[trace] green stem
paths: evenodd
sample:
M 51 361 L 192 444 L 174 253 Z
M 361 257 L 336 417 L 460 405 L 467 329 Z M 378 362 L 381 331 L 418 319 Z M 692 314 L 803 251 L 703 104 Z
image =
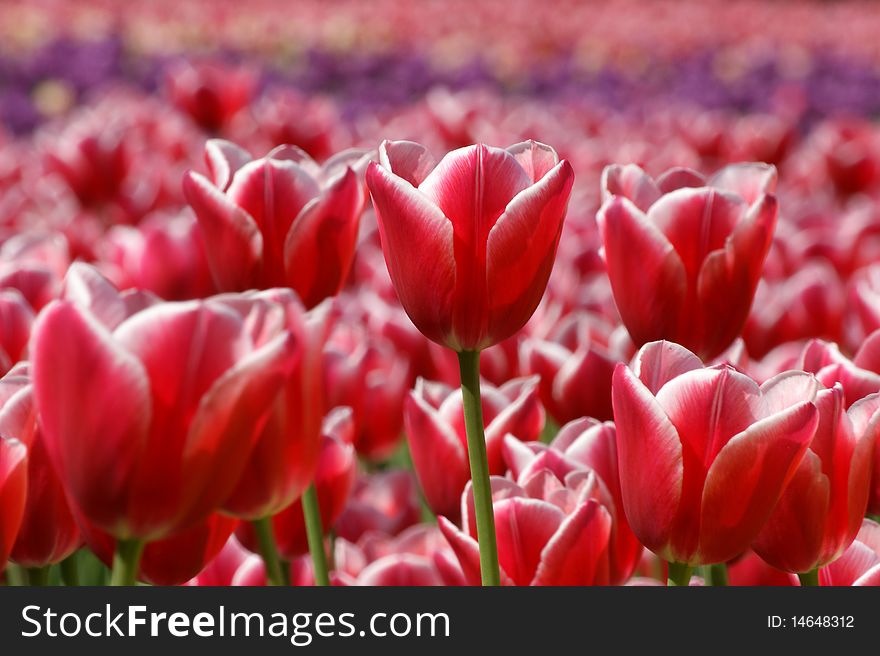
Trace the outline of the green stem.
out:
M 311 484 L 302 496 L 302 505 L 309 547 L 313 564 L 315 582 L 316 586 L 330 586 L 327 556 L 324 543 L 324 536 L 318 498 L 314 484 Z
M 672 562 L 668 562 L 668 572 L 667 585 L 671 587 L 686 587 L 689 585 L 692 571 L 692 567 L 684 563 Z
M 116 549 L 114 556 L 110 584 L 112 586 L 134 586 L 136 583 L 140 560 L 145 544 L 142 540 L 133 539 L 131 540 L 117 540 Z
M 709 586 L 713 586 L 717 587 L 728 586 L 728 572 L 726 563 L 719 563 L 706 566 L 704 572 L 705 585 Z
M 483 422 L 480 389 L 479 351 L 463 351 L 458 354 L 460 371 L 462 396 L 476 520 L 482 582 L 483 586 L 496 586 L 500 584 L 500 570 L 498 560 L 494 515 Z
M 60 563 L 62 577 L 63 581 L 66 586 L 80 586 L 79 577 L 78 554 L 74 553 Z
M 274 537 L 271 517 L 265 517 L 251 521 L 256 535 L 259 551 L 265 566 L 267 582 L 272 586 L 284 586 L 288 584 L 284 574 Z
M 820 586 L 818 568 L 814 568 L 814 569 L 807 572 L 797 574 L 802 586 L 806 587 L 809 586 Z
M 22 586 L 27 585 L 27 577 L 23 568 L 16 564 L 9 562 L 6 567 L 5 574 L 7 581 L 8 586 Z
M 48 565 L 44 567 L 35 567 L 26 569 L 28 585 L 34 587 L 43 587 L 48 585 L 50 567 Z

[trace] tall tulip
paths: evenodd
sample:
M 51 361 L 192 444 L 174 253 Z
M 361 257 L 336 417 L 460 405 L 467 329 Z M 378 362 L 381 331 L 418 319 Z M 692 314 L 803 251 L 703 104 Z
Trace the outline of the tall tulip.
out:
M 385 142 L 379 147 L 379 163 L 371 162 L 366 175 L 377 217 L 383 250 L 392 282 L 403 307 L 417 328 L 427 337 L 458 352 L 471 474 L 473 480 L 483 584 L 497 585 L 500 580 L 480 397 L 479 352 L 513 335 L 528 321 L 539 303 L 551 272 L 574 179 L 572 168 L 551 147 L 531 141 L 501 149 L 479 144 L 449 152 L 437 165 L 425 147 L 413 142 Z
M 213 140 L 206 145 L 206 156 L 212 179 L 190 171 L 183 181 L 184 192 L 201 226 L 206 243 L 208 260 L 215 283 L 220 291 L 243 291 L 254 288 L 289 287 L 295 290 L 308 309 L 339 291 L 351 266 L 361 213 L 366 199 L 359 172 L 370 156 L 363 151 L 344 151 L 320 166 L 301 150 L 291 146 L 280 146 L 261 159 L 252 160 L 248 153 L 228 142 Z
M 704 368 L 697 356 L 680 346 L 665 341 L 646 344 L 636 356 L 633 370 L 621 363 L 615 370 L 612 393 L 616 428 L 621 491 L 625 513 L 636 536 L 648 548 L 670 562 L 670 583 L 686 583 L 691 566 L 725 562 L 745 551 L 755 539 L 796 470 L 816 430 L 820 415 L 811 401 L 791 399 L 789 404 L 773 403 L 766 392 L 751 379 L 726 365 Z
M 692 172 L 675 170 L 655 181 L 635 165 L 607 167 L 603 175 L 603 193 L 606 199 L 597 217 L 604 244 L 605 258 L 617 308 L 636 346 L 662 339 L 678 342 L 708 361 L 723 351 L 740 333 L 748 315 L 774 231 L 777 215 L 777 202 L 773 192 L 776 179 L 775 168 L 758 164 L 729 166 L 707 181 Z
M 286 331 L 258 348 L 240 316 L 223 304 L 212 301 L 156 304 L 124 320 L 111 332 L 86 309 L 64 299 L 48 305 L 35 323 L 31 344 L 35 397 L 49 454 L 72 503 L 90 523 L 118 539 L 117 583 L 132 584 L 144 541 L 154 541 L 198 523 L 223 504 L 235 488 L 275 398 L 290 373 L 295 353 L 295 339 Z
M 846 411 L 843 387 L 838 383 L 828 390 L 811 375 L 797 372 L 786 372 L 768 381 L 762 387 L 765 399 L 776 409 L 783 409 L 795 400 L 812 400 L 819 412 L 819 424 L 808 450 L 753 545 L 757 554 L 771 565 L 779 569 L 800 574 L 804 581 L 815 580 L 818 569 L 840 556 L 858 533 L 868 503 L 874 449 L 880 427 L 880 394 L 873 394 L 858 401 Z

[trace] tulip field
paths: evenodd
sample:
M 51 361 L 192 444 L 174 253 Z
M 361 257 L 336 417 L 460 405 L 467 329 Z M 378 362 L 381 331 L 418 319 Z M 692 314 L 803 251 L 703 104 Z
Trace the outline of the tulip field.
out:
M 503 1 L 287 0 L 5 0 L 0 7 L 0 579 L 2 585 L 375 586 L 875 586 L 880 579 L 880 8 L 862 0 Z

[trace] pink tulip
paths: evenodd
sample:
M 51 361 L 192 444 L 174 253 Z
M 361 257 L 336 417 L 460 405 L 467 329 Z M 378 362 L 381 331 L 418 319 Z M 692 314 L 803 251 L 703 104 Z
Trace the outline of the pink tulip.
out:
M 440 383 L 430 383 L 420 379 L 407 397 L 404 412 L 406 431 L 415 470 L 428 504 L 435 513 L 454 519 L 458 518 L 461 495 L 470 477 L 467 449 L 467 443 L 461 393 Z M 489 472 L 501 475 L 505 470 L 502 454 L 503 441 L 506 435 L 511 434 L 524 441 L 537 441 L 543 428 L 545 416 L 538 397 L 537 378 L 514 379 L 498 389 L 483 382 L 481 387 Z
M 668 561 L 696 565 L 726 562 L 746 550 L 762 528 L 785 487 L 794 474 L 816 430 L 819 419 L 817 408 L 808 400 L 786 399 L 789 404 L 775 403 L 754 381 L 726 365 L 705 368 L 694 354 L 670 342 L 652 342 L 638 352 L 632 370 L 621 363 L 615 371 L 612 390 L 623 503 L 628 521 L 639 541 Z
M 370 475 L 362 475 L 357 479 L 345 509 L 335 523 L 334 530 L 336 535 L 352 542 L 359 540 L 367 532 L 378 532 L 393 536 L 418 523 L 421 518 L 421 504 L 415 479 L 411 471 L 401 470 L 391 470 Z
M 65 300 L 53 302 L 38 317 L 31 340 L 35 396 L 49 455 L 71 501 L 89 522 L 118 539 L 157 540 L 202 521 L 225 501 L 236 486 L 275 397 L 289 375 L 295 352 L 295 339 L 286 332 L 257 348 L 242 318 L 217 301 L 158 304 L 136 313 L 110 330 L 81 305 Z
M 592 472 L 580 471 L 569 472 L 562 481 L 553 471 L 541 468 L 524 474 L 517 482 L 499 477 L 491 477 L 493 502 L 502 585 L 605 585 L 609 583 L 608 551 L 613 518 L 600 500 L 602 493 L 597 477 Z M 469 484 L 462 498 L 462 530 L 443 516 L 439 517 L 439 527 L 456 554 L 468 585 L 478 585 L 480 581 L 479 554 L 473 508 L 472 490 Z
M 413 142 L 382 142 L 378 163 L 370 163 L 366 179 L 371 192 L 388 269 L 403 307 L 419 330 L 433 341 L 456 350 L 481 350 L 511 336 L 525 324 L 539 303 L 552 268 L 574 176 L 569 162 L 559 160 L 553 148 L 534 142 L 524 142 L 504 150 L 479 144 L 450 152 L 437 164 L 425 147 Z
M 33 311 L 19 291 L 12 289 L 0 290 L 0 375 L 4 374 L 25 355 L 27 345 L 34 316 Z
M 605 201 L 597 217 L 604 242 L 605 257 L 615 300 L 621 317 L 636 346 L 661 338 L 680 343 L 708 360 L 719 354 L 739 335 L 747 317 L 775 227 L 778 206 L 773 192 L 776 180 L 775 168 L 756 164 L 727 166 L 707 181 L 691 170 L 671 170 L 655 181 L 635 165 L 607 167 L 602 176 Z
M 27 477 L 27 447 L 19 441 L 0 435 L 0 507 L 2 511 L 0 515 L 0 573 L 5 568 L 7 560 L 15 542 L 24 515 L 28 482 Z M 7 422 L 11 409 L 4 408 L 0 415 L 0 428 Z
M 858 401 L 846 412 L 843 386 L 838 383 L 828 390 L 811 375 L 799 372 L 786 372 L 764 383 L 761 390 L 772 411 L 781 411 L 798 401 L 811 400 L 818 410 L 819 420 L 816 432 L 801 462 L 753 544 L 754 551 L 769 564 L 779 569 L 796 573 L 808 572 L 835 560 L 849 546 L 858 531 L 867 506 L 875 446 L 880 428 L 880 394 L 873 394 Z
M 365 202 L 365 193 L 358 173 L 370 156 L 362 151 L 349 151 L 341 153 L 320 166 L 297 147 L 280 146 L 261 159 L 252 160 L 248 153 L 228 142 L 213 140 L 206 144 L 206 157 L 212 180 L 192 171 L 184 177 L 184 192 L 200 223 L 207 247 L 208 260 L 217 287 L 222 291 L 242 291 L 253 288 L 292 287 L 308 308 L 337 293 L 344 282 L 352 261 L 360 215 Z
M 3 436 L 16 439 L 27 447 L 27 499 L 23 518 L 10 556 L 13 561 L 25 567 L 44 567 L 61 561 L 78 549 L 81 543 L 80 530 L 64 490 L 50 462 L 34 405 L 33 392 L 26 363 L 21 363 L 0 380 L 0 422 Z

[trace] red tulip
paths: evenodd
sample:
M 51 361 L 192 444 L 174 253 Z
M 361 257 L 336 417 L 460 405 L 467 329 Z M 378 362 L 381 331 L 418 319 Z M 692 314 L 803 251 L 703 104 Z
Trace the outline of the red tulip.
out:
M 836 344 L 825 342 L 821 340 L 812 340 L 804 346 L 795 368 L 814 374 L 820 383 L 827 387 L 832 387 L 839 382 L 843 389 L 845 408 L 849 407 L 858 400 L 880 391 L 880 374 L 863 368 L 842 354 Z M 869 351 L 879 346 L 869 340 L 864 343 L 864 348 L 856 358 L 863 362 L 867 360 Z
M 255 71 L 243 66 L 227 66 L 214 62 L 186 62 L 169 70 L 165 82 L 166 92 L 170 101 L 179 109 L 190 116 L 196 124 L 209 132 L 215 132 L 225 127 L 237 112 L 248 105 L 255 93 L 258 80 Z
M 4 436 L 14 438 L 25 444 L 28 450 L 27 467 L 27 498 L 24 516 L 10 558 L 23 567 L 42 567 L 59 562 L 74 552 L 81 544 L 80 530 L 70 508 L 65 492 L 51 465 L 33 403 L 33 389 L 31 385 L 26 364 L 22 363 L 9 372 L 0 382 L 0 411 L 3 415 L 2 430 Z
M 189 172 L 184 179 L 184 192 L 200 223 L 207 247 L 208 259 L 216 285 L 222 291 L 242 291 L 253 288 L 292 287 L 309 309 L 340 290 L 351 265 L 365 193 L 357 172 L 367 161 L 369 155 L 361 151 L 342 152 L 320 167 L 299 148 L 279 146 L 263 158 L 251 161 L 249 154 L 229 143 L 214 140 L 207 143 L 206 156 L 214 183 L 199 173 Z
M 635 534 L 645 546 L 668 561 L 695 565 L 726 562 L 746 550 L 757 536 L 798 465 L 815 432 L 819 418 L 817 409 L 808 399 L 782 407 L 772 404 L 754 381 L 726 365 L 704 368 L 698 357 L 680 346 L 663 341 L 646 344 L 637 355 L 633 370 L 622 364 L 615 370 L 612 391 L 616 427 L 621 491 L 625 513 Z
M 421 379 L 407 397 L 404 412 L 406 431 L 415 470 L 429 506 L 437 514 L 458 520 L 461 495 L 470 477 L 465 426 L 461 392 L 439 383 L 430 383 Z M 505 435 L 511 434 L 524 441 L 537 441 L 544 426 L 545 415 L 538 397 L 536 377 L 512 380 L 500 388 L 483 383 L 481 387 L 489 470 L 491 474 L 504 474 L 505 467 L 501 452 Z
M 753 544 L 754 552 L 777 569 L 798 573 L 806 572 L 825 565 L 840 556 L 856 536 L 868 502 L 875 445 L 880 428 L 880 393 L 859 400 L 846 412 L 843 387 L 838 383 L 831 389 L 824 388 L 813 376 L 798 371 L 781 374 L 762 385 L 762 394 L 772 411 L 782 411 L 798 400 L 811 400 L 818 409 L 819 423 L 815 434 L 795 473 Z
M 354 543 L 367 532 L 379 532 L 392 536 L 418 523 L 421 518 L 421 504 L 415 479 L 411 472 L 406 470 L 390 470 L 370 475 L 363 475 L 358 478 L 348 502 L 344 510 L 334 525 L 335 535 Z
M 609 546 L 609 564 L 610 584 L 617 585 L 624 583 L 633 573 L 640 560 L 643 549 L 628 524 L 624 512 L 620 488 L 615 428 L 611 422 L 602 423 L 588 418 L 581 418 L 564 425 L 549 446 L 537 442 L 523 443 L 508 436 L 505 440 L 504 456 L 513 477 L 517 480 L 541 469 L 553 471 L 558 478 L 563 479 L 573 471 L 590 471 L 596 474 L 601 482 L 601 501 L 612 516 L 613 521 Z
M 403 398 L 411 383 L 409 363 L 394 347 L 390 341 L 367 330 L 359 322 L 335 320 L 324 350 L 323 361 L 323 386 L 327 408 L 346 406 L 352 409 L 354 425 L 353 443 L 359 454 L 370 460 L 379 461 L 389 458 L 401 440 Z
M 410 142 L 384 142 L 380 148 L 380 164 L 370 163 L 366 180 L 371 191 L 387 266 L 402 305 L 418 329 L 433 341 L 456 350 L 481 350 L 511 336 L 527 322 L 541 299 L 552 268 L 574 177 L 571 166 L 550 147 L 530 141 L 503 150 L 478 144 L 450 152 L 437 165 L 423 146 Z
M 326 314 L 322 308 L 316 308 L 307 316 L 294 293 L 286 288 L 267 291 L 217 296 L 213 300 L 225 304 L 237 312 L 250 331 L 255 346 L 259 347 L 270 342 L 286 331 L 295 337 L 298 347 L 292 371 L 274 402 L 267 421 L 259 433 L 246 465 L 231 495 L 223 504 L 222 511 L 243 519 L 258 519 L 272 515 L 284 509 L 300 496 L 314 478 L 320 451 L 320 437 L 323 402 L 321 390 L 321 350 L 326 330 Z
M 869 519 L 864 519 L 855 539 L 841 557 L 820 570 L 819 575 L 820 584 L 828 586 L 880 586 L 880 525 Z
M 0 516 L 0 573 L 4 569 L 9 555 L 15 542 L 24 515 L 28 482 L 27 477 L 27 448 L 22 442 L 0 435 L 0 508 L 2 512 Z M 8 408 L 10 400 L 0 413 L 0 429 L 6 424 L 13 408 Z
M 521 478 L 517 483 L 500 477 L 491 477 L 493 502 L 502 585 L 605 585 L 609 584 L 608 555 L 612 519 L 607 509 L 597 498 L 602 496 L 598 480 L 593 472 L 573 471 L 561 479 L 548 469 L 538 469 Z M 463 531 L 443 516 L 439 517 L 439 526 L 457 556 L 469 585 L 480 584 L 479 554 L 473 508 L 472 490 L 469 484 L 462 498 Z
M 31 343 L 35 397 L 49 454 L 71 501 L 88 521 L 118 539 L 156 540 L 203 521 L 227 499 L 236 485 L 275 398 L 290 373 L 295 353 L 294 338 L 286 332 L 258 348 L 253 342 L 246 324 L 236 313 L 216 301 L 156 304 L 124 320 L 111 332 L 88 311 L 66 300 L 53 302 L 37 317 Z
M 530 373 L 539 375 L 541 400 L 548 412 L 560 425 L 583 416 L 588 416 L 603 420 L 612 419 L 610 386 L 615 364 L 625 358 L 609 345 L 610 331 L 591 315 L 574 313 L 568 315 L 551 335 L 551 339 L 544 340 L 533 338 L 522 342 L 521 353 L 524 368 Z
M 776 223 L 778 202 L 772 193 L 776 178 L 775 168 L 761 165 L 737 165 L 723 169 L 707 182 L 691 171 L 670 171 L 656 182 L 635 165 L 607 167 L 603 175 L 603 190 L 606 200 L 597 217 L 603 239 L 607 266 L 617 308 L 634 342 L 638 345 L 663 338 L 680 343 L 708 360 L 719 354 L 740 334 L 749 311 Z
M 351 441 L 353 430 L 351 411 L 347 408 L 336 408 L 326 417 L 322 429 L 322 441 L 317 469 L 314 480 L 324 532 L 329 532 L 344 509 L 351 493 L 355 481 L 356 457 Z M 273 532 L 278 550 L 282 557 L 291 561 L 308 552 L 308 544 L 301 500 L 297 500 L 272 517 Z M 256 551 L 257 545 L 252 525 L 243 523 L 237 531 L 237 537 L 245 547 Z

